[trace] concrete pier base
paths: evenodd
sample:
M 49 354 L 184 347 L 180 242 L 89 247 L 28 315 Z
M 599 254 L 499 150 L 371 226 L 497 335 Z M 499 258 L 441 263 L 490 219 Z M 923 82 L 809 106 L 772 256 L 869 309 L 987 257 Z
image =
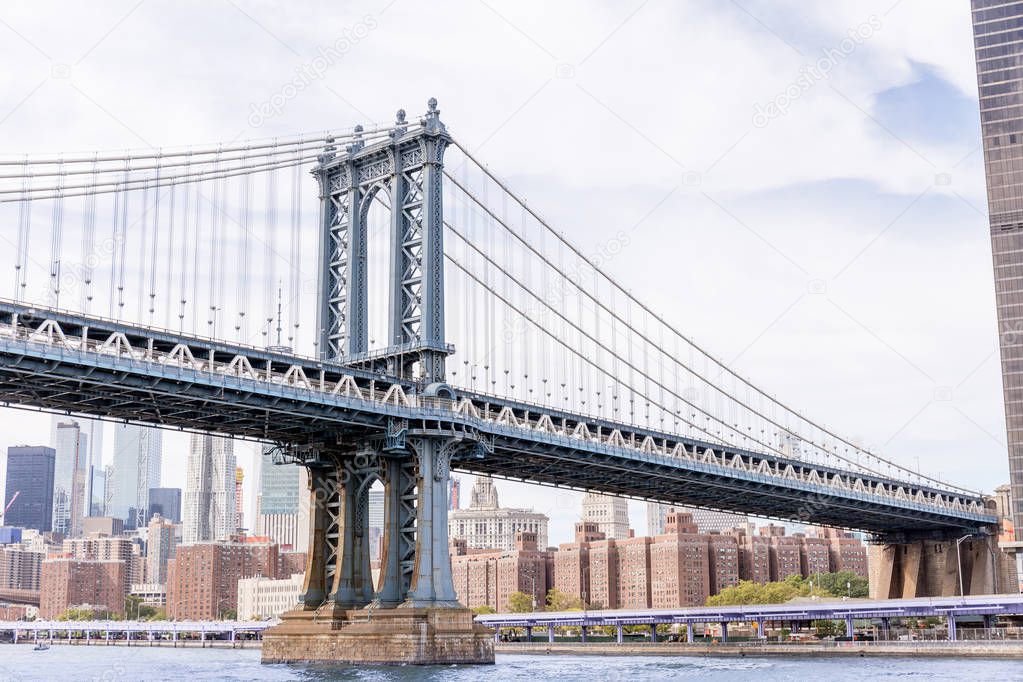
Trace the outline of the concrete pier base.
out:
M 280 624 L 267 630 L 263 635 L 262 663 L 390 664 L 395 665 L 470 664 L 494 664 L 493 631 L 474 622 L 472 612 L 464 608 L 398 608 L 390 609 L 364 609 L 329 612 L 296 609 L 284 615 Z

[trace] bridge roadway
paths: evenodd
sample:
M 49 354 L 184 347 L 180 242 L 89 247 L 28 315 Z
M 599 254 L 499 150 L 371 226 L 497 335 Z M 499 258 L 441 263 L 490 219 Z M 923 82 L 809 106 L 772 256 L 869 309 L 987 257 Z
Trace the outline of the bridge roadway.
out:
M 880 620 L 885 631 L 893 618 L 943 617 L 947 619 L 950 640 L 956 639 L 955 618 L 963 616 L 980 616 L 988 623 L 998 616 L 1023 616 L 1023 594 L 1010 594 L 941 598 L 927 598 L 884 600 L 816 600 L 785 604 L 688 608 L 653 610 L 619 610 L 488 614 L 477 616 L 477 621 L 500 632 L 501 628 L 517 627 L 524 628 L 548 627 L 548 640 L 553 642 L 553 631 L 549 627 L 574 626 L 580 627 L 611 626 L 616 628 L 619 643 L 624 625 L 648 625 L 655 634 L 655 626 L 663 624 L 686 624 L 689 641 L 693 641 L 694 625 L 710 623 L 722 624 L 723 639 L 727 639 L 727 623 L 753 623 L 786 622 L 799 623 L 823 619 L 846 621 L 847 635 L 852 636 L 854 620 Z
M 978 496 L 686 437 L 450 387 L 435 391 L 373 371 L 105 319 L 0 301 L 0 404 L 86 415 L 286 444 L 289 458 L 310 461 L 323 448 L 336 448 L 347 441 L 374 439 L 383 447 L 401 447 L 406 435 L 437 434 L 466 440 L 472 447 L 462 448 L 451 462 L 456 470 L 669 503 L 693 505 L 864 531 L 890 542 L 929 537 L 947 539 L 989 528 L 997 519 Z

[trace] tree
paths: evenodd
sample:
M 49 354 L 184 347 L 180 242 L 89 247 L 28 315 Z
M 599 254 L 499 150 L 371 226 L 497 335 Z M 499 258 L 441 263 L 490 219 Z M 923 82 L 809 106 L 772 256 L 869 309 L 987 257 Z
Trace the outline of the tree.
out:
M 559 611 L 582 610 L 583 606 L 582 600 L 571 596 L 556 588 L 553 588 L 548 591 L 546 600 L 548 611 Z
M 838 572 L 821 574 L 815 578 L 815 583 L 832 595 L 839 596 L 847 596 L 855 598 L 866 598 L 869 594 L 869 585 L 868 580 L 850 571 L 840 571 Z
M 711 597 L 707 600 L 707 606 L 722 606 L 784 603 L 796 597 L 801 597 L 811 596 L 811 591 L 808 581 L 797 575 L 791 575 L 783 581 L 767 583 L 762 585 L 749 581 L 741 581 L 738 585 L 726 588 L 718 594 Z M 815 585 L 812 591 L 812 596 L 832 596 L 830 592 Z
M 533 597 L 522 592 L 517 591 L 510 594 L 508 598 L 508 611 L 514 613 L 521 613 L 533 611 Z
M 497 613 L 495 609 L 489 605 L 481 605 L 471 609 L 474 614 L 479 615 L 492 614 Z

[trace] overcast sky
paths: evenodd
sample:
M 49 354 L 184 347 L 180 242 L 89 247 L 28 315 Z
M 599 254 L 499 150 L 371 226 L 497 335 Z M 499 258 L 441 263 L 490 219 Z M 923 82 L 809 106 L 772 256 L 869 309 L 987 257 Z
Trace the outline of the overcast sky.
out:
M 969 8 L 962 0 L 788 2 L 722 1 L 558 2 L 449 2 L 279 3 L 245 1 L 60 3 L 5 1 L 0 13 L 0 153 L 139 148 L 283 135 L 390 120 L 399 106 L 417 116 L 435 96 L 449 129 L 573 240 L 587 248 L 621 229 L 632 229 L 631 245 L 608 267 L 632 292 L 756 383 L 901 463 L 986 491 L 1007 481 L 1005 437 Z M 536 508 L 553 516 L 552 541 L 566 542 L 578 513 L 578 495 L 500 483 L 502 503 Z M 49 418 L 0 412 L 0 445 L 48 440 Z M 165 438 L 164 483 L 183 486 L 186 439 Z M 634 526 L 643 533 L 642 505 L 633 505 Z

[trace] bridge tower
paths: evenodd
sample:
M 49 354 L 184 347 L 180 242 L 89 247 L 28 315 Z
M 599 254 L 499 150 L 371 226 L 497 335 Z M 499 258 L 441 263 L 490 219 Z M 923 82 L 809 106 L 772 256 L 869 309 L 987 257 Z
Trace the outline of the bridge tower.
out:
M 300 449 L 283 447 L 286 458 L 303 463 L 309 470 L 310 518 L 309 553 L 301 608 L 286 615 L 281 624 L 265 633 L 263 661 L 335 661 L 389 663 L 493 663 L 492 631 L 474 623 L 472 613 L 458 603 L 453 584 L 448 546 L 447 494 L 451 456 L 460 448 L 473 446 L 471 439 L 391 418 L 385 436 L 350 433 L 328 434 L 320 443 Z M 343 149 L 328 145 L 313 172 L 319 182 L 321 241 L 319 247 L 318 354 L 324 362 L 400 377 L 411 393 L 443 400 L 454 396 L 444 382 L 446 357 L 454 351 L 444 338 L 443 156 L 450 140 L 433 98 L 420 124 L 410 124 L 401 109 L 388 139 L 368 145 L 358 138 Z M 367 214 L 381 193 L 388 197 L 391 210 L 390 233 L 387 346 L 376 350 L 369 349 L 369 299 Z M 373 585 L 369 555 L 368 491 L 378 479 L 385 488 L 385 522 L 379 581 Z

